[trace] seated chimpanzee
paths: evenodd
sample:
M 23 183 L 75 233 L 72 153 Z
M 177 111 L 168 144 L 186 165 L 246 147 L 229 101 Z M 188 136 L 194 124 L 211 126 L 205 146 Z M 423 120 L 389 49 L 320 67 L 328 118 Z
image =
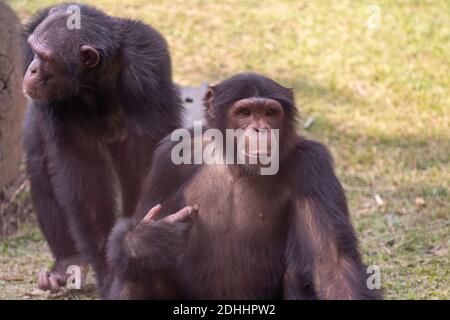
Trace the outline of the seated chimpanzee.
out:
M 367 299 L 379 297 L 379 293 L 368 289 L 364 268 L 359 255 L 356 236 L 350 221 L 343 189 L 335 175 L 330 154 L 323 145 L 300 137 L 295 130 L 297 114 L 292 91 L 265 77 L 255 74 L 238 74 L 211 88 L 205 99 L 207 127 L 218 129 L 226 136 L 226 129 L 242 130 L 244 137 L 251 137 L 251 133 L 266 134 L 269 152 L 261 147 L 260 141 L 252 147 L 249 141 L 223 152 L 222 164 L 174 164 L 173 155 L 174 143 L 167 137 L 156 151 L 152 171 L 145 180 L 142 196 L 135 215 L 118 223 L 110 235 L 108 247 L 109 278 L 102 297 L 112 299 L 159 299 L 170 298 L 193 299 Z M 278 152 L 279 170 L 273 174 L 261 174 L 268 165 L 259 158 L 268 155 L 275 159 L 273 152 Z M 245 164 L 236 161 L 236 154 L 245 154 Z M 213 140 L 200 137 L 202 145 L 208 145 Z M 258 161 L 246 161 L 256 156 Z

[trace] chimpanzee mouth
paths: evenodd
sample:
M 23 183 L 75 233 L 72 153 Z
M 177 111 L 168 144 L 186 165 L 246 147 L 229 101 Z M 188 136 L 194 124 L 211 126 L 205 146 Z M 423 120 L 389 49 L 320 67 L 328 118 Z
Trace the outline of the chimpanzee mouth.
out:
M 270 154 L 267 152 L 256 151 L 246 152 L 244 149 L 243 151 L 242 149 L 241 154 L 247 157 L 253 158 L 270 157 Z
M 22 88 L 23 95 L 27 98 L 31 100 L 38 100 L 37 97 L 36 91 L 34 90 L 27 90 L 26 88 Z

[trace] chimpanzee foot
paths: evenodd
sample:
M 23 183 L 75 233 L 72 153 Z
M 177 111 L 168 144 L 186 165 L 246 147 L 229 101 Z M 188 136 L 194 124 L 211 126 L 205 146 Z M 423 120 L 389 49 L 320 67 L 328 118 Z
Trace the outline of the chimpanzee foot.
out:
M 46 291 L 56 292 L 63 287 L 66 286 L 68 278 L 75 272 L 74 276 L 76 276 L 77 271 L 76 267 L 79 267 L 80 284 L 83 288 L 85 281 L 89 268 L 88 264 L 79 256 L 70 256 L 56 261 L 54 267 L 49 271 L 43 271 L 39 272 L 38 277 L 38 285 L 39 289 Z M 77 266 L 73 268 L 73 269 L 69 266 Z

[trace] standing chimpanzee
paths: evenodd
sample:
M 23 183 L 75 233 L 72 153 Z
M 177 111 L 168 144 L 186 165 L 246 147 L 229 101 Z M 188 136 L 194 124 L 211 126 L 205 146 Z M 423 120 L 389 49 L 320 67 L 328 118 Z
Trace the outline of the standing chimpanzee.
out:
M 102 285 L 106 268 L 105 255 L 106 239 L 114 223 L 114 214 L 116 206 L 116 179 L 119 183 L 123 211 L 128 214 L 132 213 L 139 197 L 143 178 L 151 165 L 153 151 L 160 140 L 181 124 L 181 103 L 171 78 L 171 61 L 165 40 L 157 31 L 140 22 L 111 17 L 87 5 L 77 5 L 80 11 L 80 28 L 69 28 L 68 20 L 76 11 L 72 12 L 67 3 L 40 11 L 26 27 L 24 48 L 27 70 L 24 78 L 23 91 L 30 99 L 24 126 L 24 140 L 33 201 L 41 229 L 56 260 L 51 271 L 39 273 L 38 285 L 42 289 L 56 290 L 67 282 L 66 267 L 72 264 L 81 265 L 84 278 L 89 262 L 96 273 L 98 286 Z
M 102 297 L 113 299 L 170 298 L 205 299 L 269 299 L 274 298 L 297 299 L 369 299 L 379 297 L 379 293 L 368 289 L 363 265 L 358 252 L 356 237 L 350 221 L 344 192 L 334 172 L 330 154 L 322 144 L 301 138 L 295 131 L 297 115 L 292 91 L 263 76 L 252 74 L 240 74 L 212 87 L 206 98 L 208 128 L 217 128 L 226 136 L 226 129 L 240 129 L 245 135 L 254 132 L 270 134 L 278 129 L 279 141 L 268 139 L 268 145 L 277 143 L 278 147 L 269 149 L 279 151 L 279 169 L 276 174 L 262 175 L 260 170 L 268 164 L 261 161 L 231 164 L 227 161 L 218 164 L 176 165 L 172 162 L 175 143 L 166 138 L 156 151 L 152 171 L 145 181 L 140 202 L 135 215 L 118 223 L 110 235 L 108 247 L 109 279 Z M 257 148 L 251 149 L 245 142 L 240 148 L 228 149 L 223 153 L 223 158 L 233 158 L 240 151 L 248 158 L 268 153 L 257 141 Z M 200 136 L 201 142 L 207 145 L 213 140 Z M 182 208 L 189 203 L 196 206 Z

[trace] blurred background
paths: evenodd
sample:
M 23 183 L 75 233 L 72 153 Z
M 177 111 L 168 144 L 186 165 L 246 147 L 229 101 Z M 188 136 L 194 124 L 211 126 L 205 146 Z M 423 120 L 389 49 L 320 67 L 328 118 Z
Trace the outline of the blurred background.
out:
M 362 253 L 366 263 L 381 266 L 381 283 L 387 299 L 448 299 L 450 286 L 449 266 L 450 196 L 450 0 L 310 1 L 245 0 L 237 1 L 192 1 L 180 0 L 160 1 L 138 0 L 116 1 L 86 1 L 112 15 L 142 20 L 159 30 L 166 38 L 170 46 L 175 81 L 181 85 L 196 86 L 206 82 L 213 84 L 237 72 L 256 70 L 295 90 L 297 103 L 303 118 L 299 131 L 328 145 L 334 155 L 338 174 L 347 192 L 353 221 L 359 234 Z M 15 58 L 20 54 L 12 39 L 4 31 L 6 27 L 20 22 L 7 13 L 6 3 L 0 3 L 0 132 L 0 262 L 0 299 L 40 298 L 45 299 L 95 299 L 92 286 L 81 292 L 66 292 L 55 295 L 45 294 L 35 289 L 36 273 L 51 262 L 49 251 L 36 225 L 28 200 L 28 186 L 20 166 L 20 121 L 24 103 L 20 88 L 21 73 L 16 70 L 15 79 L 5 87 L 5 74 L 11 74 L 6 63 L 21 63 L 2 59 L 6 55 Z M 10 0 L 6 2 L 23 22 L 39 9 L 59 2 L 44 0 Z

